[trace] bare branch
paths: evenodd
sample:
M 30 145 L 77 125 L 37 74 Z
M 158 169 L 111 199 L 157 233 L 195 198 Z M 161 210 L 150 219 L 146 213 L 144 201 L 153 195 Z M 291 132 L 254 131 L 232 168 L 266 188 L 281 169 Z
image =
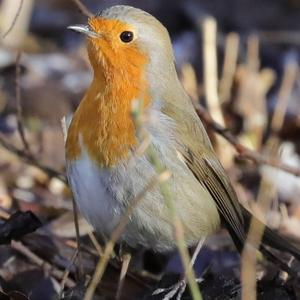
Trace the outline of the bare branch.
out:
M 168 183 L 162 180 L 159 184 L 161 195 L 163 196 L 165 204 L 169 211 L 170 217 L 173 227 L 173 234 L 185 273 L 184 278 L 187 282 L 193 299 L 198 300 L 202 299 L 201 293 L 197 284 L 194 271 L 191 266 L 192 264 L 187 247 L 185 240 L 184 233 L 184 229 L 181 217 L 179 215 L 173 200 L 173 196 L 170 187 Z M 141 142 L 149 140 L 149 135 L 144 126 L 145 117 L 143 114 L 143 106 L 140 102 L 136 102 L 132 109 L 132 114 L 137 130 L 137 136 Z M 157 153 L 152 144 L 149 144 L 147 148 L 145 148 L 145 154 L 148 160 L 154 168 L 157 174 L 161 174 L 168 171 L 161 161 Z
M 242 299 L 253 300 L 257 299 L 256 288 L 256 254 L 262 239 L 266 221 L 266 215 L 270 208 L 273 199 L 276 194 L 276 188 L 273 183 L 267 175 L 263 173 L 260 185 L 257 202 L 255 204 L 254 215 L 258 217 L 262 222 L 258 222 L 256 218 L 251 218 L 250 228 L 242 255 L 242 265 L 241 276 L 243 285 L 242 292 Z M 276 107 L 271 124 L 271 128 L 272 132 L 266 144 L 266 150 L 269 156 L 275 157 L 278 153 L 280 142 L 277 134 L 283 125 L 289 99 L 295 83 L 298 70 L 297 64 L 293 63 L 290 63 L 285 66 L 285 70 L 278 96 L 277 104 Z
M 20 72 L 21 68 L 20 67 L 21 53 L 22 52 L 18 51 L 16 59 L 15 68 L 15 90 L 16 102 L 17 122 L 17 126 L 20 137 L 24 146 L 25 151 L 29 154 L 30 154 L 30 150 L 29 145 L 25 137 L 25 133 L 24 129 L 22 111 L 21 98 L 20 77 Z
M 271 121 L 271 129 L 273 134 L 277 134 L 280 129 L 282 128 L 284 121 L 289 100 L 294 86 L 297 79 L 298 71 L 298 67 L 297 62 L 293 61 L 286 65 L 284 74 L 279 92 L 275 110 Z
M 90 18 L 91 17 L 93 17 L 93 15 L 91 11 L 79 0 L 71 0 L 77 7 L 82 14 Z
M 26 257 L 33 263 L 44 269 L 47 272 L 57 279 L 62 280 L 64 279 L 64 272 L 58 269 L 52 265 L 42 259 L 34 253 L 22 243 L 20 242 L 12 241 L 11 244 L 12 249 L 13 249 Z M 66 278 L 65 281 L 65 285 L 69 288 L 75 287 L 75 283 L 70 279 Z
M 216 121 L 224 126 L 225 126 L 224 116 L 222 111 L 220 99 L 218 93 L 218 73 L 217 50 L 217 22 L 213 17 L 209 17 L 204 20 L 202 25 L 203 47 L 204 75 L 204 80 L 205 96 L 207 107 L 209 112 Z M 232 165 L 233 155 L 234 157 L 234 152 L 230 147 L 226 147 L 225 144 L 226 142 L 221 138 L 217 135 L 215 148 L 220 160 L 225 167 Z
M 208 110 L 214 119 L 218 122 L 224 125 L 225 123 L 219 99 L 218 92 L 217 57 L 217 24 L 215 19 L 211 17 L 207 17 L 204 21 L 202 25 L 203 37 L 203 45 L 204 76 L 205 94 Z
M 78 255 L 78 249 L 76 249 L 76 250 L 72 256 L 70 262 L 70 263 L 66 268 L 61 281 L 60 284 L 59 300 L 60 299 L 61 299 L 63 295 L 64 288 L 68 279 L 69 273 L 70 275 L 70 270 L 76 259 Z
M 19 6 L 16 14 L 10 26 L 7 30 L 2 36 L 3 39 L 5 39 L 7 35 L 11 32 L 14 27 L 21 12 L 23 6 L 24 0 L 20 0 Z
M 67 181 L 65 176 L 59 172 L 51 168 L 40 163 L 33 157 L 24 151 L 19 149 L 13 145 L 9 143 L 0 135 L 0 146 L 1 146 L 8 151 L 13 154 L 22 159 L 22 160 L 30 165 L 34 166 L 38 168 L 44 172 L 51 178 L 55 177 L 56 178 L 67 184 Z
M 257 299 L 256 286 L 256 266 L 258 250 L 262 239 L 265 227 L 266 219 L 266 215 L 269 210 L 275 191 L 274 187 L 270 181 L 263 175 L 260 185 L 258 197 L 257 202 L 252 207 L 254 215 L 258 217 L 258 219 L 252 217 L 251 221 L 248 234 L 241 257 L 241 269 L 242 291 L 242 300 L 253 300 Z M 262 222 L 258 222 L 259 218 Z
M 230 131 L 213 120 L 209 114 L 203 107 L 199 105 L 196 109 L 197 113 L 200 118 L 205 124 L 216 132 L 224 137 L 229 143 L 233 145 L 236 150 L 241 158 L 247 159 L 259 165 L 263 164 L 271 166 L 292 174 L 295 176 L 300 177 L 300 169 L 292 166 L 287 165 L 283 163 L 277 158 L 266 156 L 258 152 L 252 150 L 240 144 L 238 140 L 234 135 L 230 133 Z
M 72 197 L 72 203 L 73 209 L 74 221 L 76 236 L 77 247 L 78 255 L 78 275 L 80 280 L 82 280 L 84 277 L 83 267 L 82 260 L 81 248 L 80 237 L 79 223 L 78 216 L 78 212 L 77 205 L 74 199 L 74 197 Z
M 84 300 L 89 300 L 93 299 L 93 296 L 96 289 L 101 280 L 114 248 L 115 244 L 121 235 L 129 221 L 132 214 L 135 208 L 148 192 L 155 186 L 159 183 L 168 180 L 170 176 L 170 174 L 167 170 L 159 175 L 154 177 L 136 197 L 130 201 L 130 205 L 122 217 L 119 223 L 111 235 L 110 239 L 107 243 L 104 250 L 103 256 L 99 260 L 95 271 L 90 284 L 88 288 L 84 297 Z
M 235 73 L 236 73 L 238 60 L 239 50 L 239 36 L 235 33 L 231 33 L 227 35 L 225 43 L 225 50 L 223 68 L 219 86 L 220 102 L 224 103 L 230 100 L 231 94 L 231 90 L 233 85 Z

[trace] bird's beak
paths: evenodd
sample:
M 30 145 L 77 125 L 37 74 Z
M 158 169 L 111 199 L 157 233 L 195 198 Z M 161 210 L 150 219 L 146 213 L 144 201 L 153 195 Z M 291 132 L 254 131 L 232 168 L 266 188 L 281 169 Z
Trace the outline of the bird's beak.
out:
M 100 36 L 101 35 L 97 33 L 90 28 L 90 26 L 86 25 L 78 24 L 76 25 L 72 25 L 67 27 L 67 29 L 69 29 L 86 35 L 93 38 L 97 37 L 98 39 Z

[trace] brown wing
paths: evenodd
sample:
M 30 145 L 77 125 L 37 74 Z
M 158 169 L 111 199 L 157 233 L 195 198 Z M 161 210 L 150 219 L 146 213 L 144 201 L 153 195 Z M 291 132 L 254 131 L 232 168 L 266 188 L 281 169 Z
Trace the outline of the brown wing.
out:
M 166 102 L 163 112 L 176 121 L 176 138 L 178 145 L 178 150 L 184 158 L 187 165 L 202 186 L 206 188 L 211 195 L 215 202 L 219 211 L 221 218 L 224 222 L 239 250 L 241 250 L 245 238 L 244 223 L 239 202 L 225 171 L 218 160 L 211 146 L 209 139 L 201 122 L 196 114 L 192 105 L 185 101 L 185 107 L 174 105 L 174 103 Z
M 231 185 L 223 168 L 215 156 L 215 154 L 208 150 L 211 153 L 206 153 L 204 156 L 193 152 L 189 149 L 188 153 L 181 153 L 185 159 L 188 166 L 201 185 L 207 189 L 213 198 L 216 204 L 222 219 L 230 232 L 239 250 L 242 249 L 243 242 L 245 239 L 244 222 L 240 207 L 235 193 Z

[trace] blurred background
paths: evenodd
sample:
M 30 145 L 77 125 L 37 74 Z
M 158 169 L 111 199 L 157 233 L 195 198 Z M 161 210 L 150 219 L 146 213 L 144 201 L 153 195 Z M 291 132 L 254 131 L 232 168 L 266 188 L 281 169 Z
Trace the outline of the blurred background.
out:
M 178 72 L 184 86 L 196 105 L 202 104 L 214 119 L 227 128 L 246 147 L 265 157 L 271 157 L 277 166 L 281 162 L 291 167 L 291 173 L 238 156 L 235 148 L 208 128 L 216 150 L 232 181 L 241 202 L 251 208 L 265 191 L 264 180 L 268 181 L 268 201 L 270 208 L 267 217 L 269 224 L 296 241 L 300 241 L 300 86 L 300 0 L 185 0 L 152 0 L 134 1 L 82 0 L 83 4 L 93 13 L 115 4 L 125 4 L 142 8 L 157 17 L 168 28 L 173 42 Z M 64 174 L 64 142 L 61 124 L 61 119 L 75 110 L 92 77 L 85 50 L 84 37 L 67 30 L 68 25 L 87 22 L 87 18 L 78 5 L 78 1 L 66 0 L 1 0 L 0 6 L 0 217 L 4 226 L 14 212 L 31 210 L 41 221 L 43 225 L 38 231 L 22 238 L 22 245 L 9 244 L 0 248 L 0 299 L 33 299 L 56 299 L 64 291 L 73 291 L 73 296 L 65 299 L 82 299 L 83 288 L 78 278 L 75 264 L 77 252 L 72 207 L 71 195 L 60 174 Z M 206 281 L 201 288 L 207 299 L 236 299 L 239 288 L 239 270 L 240 260 L 226 231 L 222 231 L 209 239 L 196 264 L 196 270 L 199 277 L 205 271 Z M 148 253 L 136 259 L 133 268 L 137 270 L 127 279 L 125 299 L 156 299 L 149 296 L 163 273 L 176 274 L 181 272 L 180 260 L 176 253 L 168 255 L 168 259 Z M 88 236 L 90 227 L 80 218 L 81 237 L 84 242 L 83 256 L 84 274 L 91 274 L 98 257 L 95 247 Z M 112 299 L 114 293 L 119 271 L 118 260 L 112 262 L 95 299 Z M 290 299 L 299 293 L 300 287 L 287 285 L 274 294 L 273 299 Z M 264 281 L 273 277 L 276 271 L 261 267 L 261 277 Z M 206 77 L 210 68 L 214 78 Z M 208 90 L 208 82 L 212 82 L 212 89 Z M 211 58 L 213 64 L 206 64 Z M 277 289 L 271 285 L 272 292 Z

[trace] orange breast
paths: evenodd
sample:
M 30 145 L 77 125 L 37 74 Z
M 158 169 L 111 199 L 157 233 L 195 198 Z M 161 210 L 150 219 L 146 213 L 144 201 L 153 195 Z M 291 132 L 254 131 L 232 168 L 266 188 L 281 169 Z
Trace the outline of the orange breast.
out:
M 82 145 L 90 157 L 98 164 L 103 167 L 111 167 L 117 164 L 119 161 L 127 158 L 130 151 L 136 144 L 135 130 L 134 123 L 131 116 L 132 101 L 136 99 L 143 101 L 144 107 L 148 105 L 150 97 L 148 91 L 148 86 L 144 77 L 144 72 L 147 61 L 147 57 L 136 48 L 129 51 L 120 53 L 123 57 L 118 60 L 114 60 L 114 64 L 109 63 L 110 59 L 115 59 L 107 57 L 110 52 L 108 48 L 104 50 L 104 58 L 102 65 L 93 64 L 95 77 L 74 115 L 68 131 L 68 135 L 66 145 L 66 155 L 68 160 L 75 160 L 79 158 L 82 153 Z M 136 65 L 126 64 L 132 57 L 127 56 L 135 56 Z M 96 58 L 90 56 L 94 53 L 89 53 L 91 61 Z

